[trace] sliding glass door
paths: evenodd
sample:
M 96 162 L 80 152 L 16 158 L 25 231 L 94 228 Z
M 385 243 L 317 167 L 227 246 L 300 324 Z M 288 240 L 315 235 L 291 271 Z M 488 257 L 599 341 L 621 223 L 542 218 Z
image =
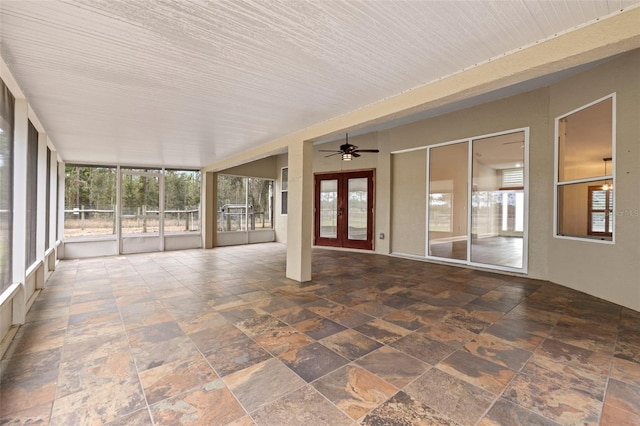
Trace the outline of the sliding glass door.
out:
M 429 149 L 428 202 L 428 257 L 444 259 L 459 263 L 484 265 L 507 270 L 526 271 L 526 224 L 525 159 L 527 130 L 517 131 L 436 146 Z

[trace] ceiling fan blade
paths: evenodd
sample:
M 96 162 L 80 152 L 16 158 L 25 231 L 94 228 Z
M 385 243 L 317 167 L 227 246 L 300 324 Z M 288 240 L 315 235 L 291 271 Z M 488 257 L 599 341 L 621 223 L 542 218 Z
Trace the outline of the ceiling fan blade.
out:
M 379 150 L 377 149 L 359 149 L 354 151 L 354 152 L 367 153 L 379 153 Z
M 343 154 L 340 152 L 335 152 L 331 154 L 325 156 L 325 158 L 333 156 L 340 154 Z M 328 151 L 326 152 L 330 152 L 332 151 Z
M 350 153 L 357 149 L 358 147 L 354 145 L 348 144 L 344 144 L 339 147 L 340 151 L 346 153 Z
M 350 154 L 354 157 L 360 157 L 360 153 L 359 155 L 358 153 L 354 151 L 355 152 L 353 152 Z
M 335 150 L 318 150 L 318 152 L 326 152 L 337 153 L 341 153 L 341 151 Z

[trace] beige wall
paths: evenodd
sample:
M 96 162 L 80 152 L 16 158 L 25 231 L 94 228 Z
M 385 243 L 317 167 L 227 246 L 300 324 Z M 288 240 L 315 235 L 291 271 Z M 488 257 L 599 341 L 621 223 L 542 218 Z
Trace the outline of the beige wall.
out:
M 400 153 L 390 153 L 521 128 L 529 128 L 528 277 L 549 280 L 640 311 L 640 285 L 637 278 L 640 274 L 640 141 L 640 84 L 637 71 L 640 67 L 640 51 L 634 51 L 551 86 L 459 111 L 381 131 L 350 138 L 350 142 L 363 148 L 379 148 L 381 153 L 367 155 L 350 162 L 342 162 L 338 156 L 326 158 L 318 149 L 336 149 L 344 140 L 314 146 L 314 172 L 376 168 L 376 238 L 380 232 L 385 233 L 385 240 L 376 239 L 375 252 L 424 256 L 426 239 L 426 149 Z M 605 96 L 617 91 L 616 244 L 562 239 L 553 237 L 554 203 L 554 118 Z M 286 162 L 281 155 L 279 167 Z
M 277 158 L 272 156 L 234 167 L 219 171 L 218 173 L 239 176 L 244 176 L 257 178 L 272 179 L 279 178 L 278 173 L 276 170 Z
M 391 155 L 391 231 L 388 238 L 391 242 L 391 252 L 396 253 L 420 256 L 425 256 L 426 238 L 426 150 L 418 150 Z
M 640 80 L 637 73 L 640 68 L 640 51 L 635 51 L 549 87 L 390 130 L 392 149 L 406 149 L 522 127 L 530 127 L 529 166 L 529 242 L 529 277 L 549 280 L 636 309 L 640 309 L 640 285 L 637 278 L 640 274 L 640 177 L 640 124 Z M 553 237 L 553 208 L 554 118 L 607 95 L 617 91 L 616 219 L 615 244 L 563 239 Z M 392 166 L 392 251 L 420 255 L 424 253 L 424 239 L 414 237 L 424 235 L 424 229 L 400 213 L 403 207 L 411 204 L 416 198 L 424 199 L 425 189 L 422 177 L 411 179 L 409 169 L 419 167 L 417 163 L 423 158 L 418 152 L 394 155 Z M 415 233 L 403 227 L 403 223 L 410 224 Z
M 547 279 L 635 309 L 640 311 L 640 199 L 640 51 L 636 50 L 550 87 L 549 120 L 615 92 L 616 96 L 616 165 L 615 198 L 615 244 L 610 244 L 548 237 L 546 242 L 540 248 L 546 248 L 549 255 L 549 271 Z M 553 124 L 548 129 L 548 139 L 553 138 Z

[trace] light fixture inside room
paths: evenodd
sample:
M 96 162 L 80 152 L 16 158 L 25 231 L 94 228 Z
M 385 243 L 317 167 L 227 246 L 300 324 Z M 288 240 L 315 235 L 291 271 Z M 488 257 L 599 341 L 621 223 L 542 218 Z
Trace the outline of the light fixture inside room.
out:
M 605 171 L 604 169 L 604 176 L 608 176 L 607 169 L 607 164 L 612 161 L 612 157 L 607 157 L 603 158 L 603 159 Z M 613 188 L 613 183 L 607 180 L 603 185 L 601 189 L 605 191 L 614 189 Z
M 343 153 L 342 156 L 342 160 L 345 161 L 351 161 L 352 159 L 352 154 L 350 153 Z

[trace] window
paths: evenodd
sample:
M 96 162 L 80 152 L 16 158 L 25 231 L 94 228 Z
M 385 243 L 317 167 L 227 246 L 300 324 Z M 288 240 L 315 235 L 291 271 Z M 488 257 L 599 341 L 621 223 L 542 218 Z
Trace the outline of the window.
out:
M 65 199 L 64 222 L 64 239 L 79 237 L 94 237 L 114 235 L 116 230 L 115 213 L 116 201 L 116 167 L 83 166 L 69 165 L 65 167 Z
M 174 233 L 195 232 L 200 232 L 200 171 L 166 170 L 164 183 L 165 187 L 164 226 L 164 234 Z
M 272 212 L 273 180 L 223 175 L 218 175 L 217 197 L 218 231 L 224 232 L 233 231 L 243 231 L 265 229 L 273 228 Z
M 14 147 L 13 143 L 14 109 L 14 98 L 0 78 L 0 292 L 4 291 L 11 285 L 12 275 L 13 213 L 13 153 Z
M 288 211 L 288 167 L 281 168 L 281 215 L 287 215 Z
M 29 268 L 36 260 L 37 255 L 36 251 L 37 237 L 37 195 L 38 189 L 37 185 L 38 163 L 38 132 L 29 120 L 28 125 L 27 158 L 27 166 L 26 195 L 27 206 L 26 211 L 26 246 L 25 269 Z
M 607 187 L 605 190 L 602 186 L 589 186 L 589 207 L 588 230 L 588 235 L 593 236 L 612 236 L 613 220 L 613 190 Z
M 612 241 L 614 237 L 614 208 L 615 162 L 614 154 L 615 93 L 556 119 L 557 144 L 556 161 L 556 237 L 595 239 L 607 241 Z
M 521 168 L 516 168 L 506 169 L 502 170 L 502 188 L 523 188 L 524 184 L 524 168 L 520 167 Z

